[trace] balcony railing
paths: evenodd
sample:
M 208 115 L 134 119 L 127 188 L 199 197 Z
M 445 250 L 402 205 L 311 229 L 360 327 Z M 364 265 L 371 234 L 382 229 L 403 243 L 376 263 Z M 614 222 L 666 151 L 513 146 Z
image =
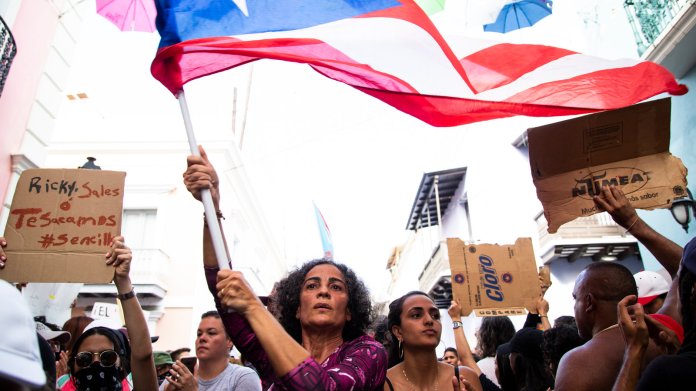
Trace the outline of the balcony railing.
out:
M 641 55 L 653 45 L 661 34 L 680 13 L 688 7 L 696 2 L 696 0 L 625 0 L 624 5 L 628 18 L 633 30 L 639 53 Z
M 171 270 L 169 257 L 162 251 L 158 249 L 134 249 L 133 254 L 134 262 L 132 263 L 131 278 L 134 284 L 143 285 L 157 285 L 161 287 L 166 288 L 164 281 L 170 270 Z
M 1 97 L 9 71 L 11 65 L 17 51 L 15 40 L 4 20 L 0 17 L 0 95 Z
M 543 213 L 537 216 L 536 220 L 539 234 L 539 244 L 541 248 L 545 248 L 551 243 L 558 240 L 592 240 L 604 237 L 627 237 L 627 231 L 614 222 L 612 218 L 605 212 L 585 217 L 580 217 L 561 226 L 556 233 L 552 234 L 548 233 L 548 223 Z

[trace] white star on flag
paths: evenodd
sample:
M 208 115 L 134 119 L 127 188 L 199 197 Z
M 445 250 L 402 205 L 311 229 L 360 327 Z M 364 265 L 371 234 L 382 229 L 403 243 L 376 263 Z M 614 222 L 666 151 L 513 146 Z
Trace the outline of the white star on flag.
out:
M 248 11 L 247 4 L 246 0 L 232 0 L 237 6 L 244 14 L 244 15 L 248 17 L 249 16 Z

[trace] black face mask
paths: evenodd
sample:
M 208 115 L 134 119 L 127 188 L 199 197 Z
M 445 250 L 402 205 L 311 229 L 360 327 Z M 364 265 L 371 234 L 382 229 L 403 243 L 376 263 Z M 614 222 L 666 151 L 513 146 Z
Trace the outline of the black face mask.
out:
M 89 366 L 78 371 L 75 375 L 75 383 L 77 390 L 84 391 L 121 391 L 122 389 L 121 381 L 123 380 L 120 373 L 119 368 L 115 365 L 108 367 L 103 367 L 100 363 L 95 361 Z
M 168 374 L 168 373 L 165 372 L 164 374 L 160 375 L 158 375 L 158 384 L 161 385 L 166 378 Z

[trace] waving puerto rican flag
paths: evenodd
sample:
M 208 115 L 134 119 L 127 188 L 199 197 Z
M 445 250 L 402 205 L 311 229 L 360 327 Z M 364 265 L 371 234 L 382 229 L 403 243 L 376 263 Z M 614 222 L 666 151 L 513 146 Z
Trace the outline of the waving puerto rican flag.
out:
M 561 49 L 538 45 L 496 44 L 473 39 L 456 43 L 456 54 L 421 9 L 411 0 L 157 0 L 157 27 L 163 40 L 150 70 L 175 96 L 188 81 L 260 59 L 273 59 L 307 64 L 325 76 L 347 84 L 434 126 L 451 126 L 517 115 L 544 116 L 568 115 L 624 107 L 664 92 L 677 95 L 686 93 L 686 87 L 678 84 L 669 72 L 657 64 L 632 60 L 609 61 Z

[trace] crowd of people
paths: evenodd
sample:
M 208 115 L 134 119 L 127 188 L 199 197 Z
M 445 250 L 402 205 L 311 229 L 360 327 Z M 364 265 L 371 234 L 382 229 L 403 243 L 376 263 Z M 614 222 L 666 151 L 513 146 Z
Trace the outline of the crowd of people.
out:
M 277 283 L 267 301 L 258 298 L 240 270 L 220 269 L 209 231 L 203 228 L 203 271 L 217 310 L 201 314 L 194 350 L 154 351 L 143 312 L 130 280 L 132 254 L 123 237 L 116 237 L 104 259 L 114 270 L 114 282 L 123 311 L 124 327 L 113 327 L 82 315 L 70 319 L 61 327 L 33 318 L 17 288 L 0 280 L 0 291 L 6 302 L 0 310 L 0 390 L 186 390 L 457 390 L 547 391 L 691 389 L 696 380 L 696 278 L 696 238 L 683 248 L 653 230 L 638 215 L 619 188 L 604 187 L 594 202 L 650 250 L 670 275 L 672 282 L 653 272 L 632 273 L 617 262 L 590 263 L 577 277 L 573 291 L 574 315 L 548 320 L 549 304 L 541 295 L 522 328 L 517 331 L 509 317 L 485 317 L 477 331 L 475 349 L 471 348 L 464 333 L 459 302 L 453 300 L 447 312 L 451 319 L 455 344 L 439 358 L 436 352 L 443 333 L 440 309 L 426 292 L 412 291 L 391 302 L 387 317 L 375 317 L 367 288 L 351 268 L 328 259 L 309 260 Z M 217 211 L 220 200 L 217 174 L 201 147 L 199 156 L 189 156 L 183 182 L 196 200 L 201 200 L 201 191 L 208 188 Z M 0 268 L 11 261 L 4 252 L 5 240 L 0 237 Z M 234 345 L 241 353 L 241 360 L 234 362 L 229 356 Z

